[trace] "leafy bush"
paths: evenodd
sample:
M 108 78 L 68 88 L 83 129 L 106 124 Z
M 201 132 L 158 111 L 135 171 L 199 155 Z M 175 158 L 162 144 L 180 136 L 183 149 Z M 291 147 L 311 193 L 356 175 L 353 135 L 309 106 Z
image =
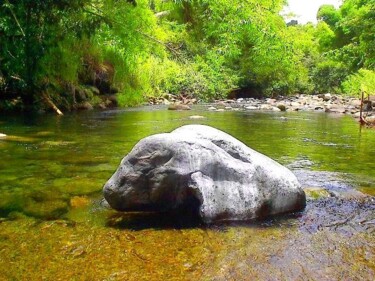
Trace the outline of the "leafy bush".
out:
M 141 89 L 134 88 L 127 86 L 118 94 L 117 98 L 119 106 L 124 107 L 132 106 L 136 106 L 142 104 L 143 101 L 144 103 L 144 97 Z
M 356 73 L 352 75 L 351 75 L 342 83 L 342 87 L 345 93 L 349 95 L 358 95 L 362 93 L 363 92 L 366 96 L 375 94 L 375 71 L 365 69 L 361 69 Z
M 338 93 L 341 91 L 341 83 L 344 81 L 348 74 L 348 70 L 346 66 L 339 62 L 332 60 L 328 59 L 317 64 L 315 68 L 312 72 L 312 80 L 314 84 L 315 91 L 319 93 L 327 92 Z

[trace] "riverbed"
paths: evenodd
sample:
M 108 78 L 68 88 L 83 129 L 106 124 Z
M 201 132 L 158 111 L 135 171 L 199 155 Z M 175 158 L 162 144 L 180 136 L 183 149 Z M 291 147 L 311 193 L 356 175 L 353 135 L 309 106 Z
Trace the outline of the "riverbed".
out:
M 0 280 L 279 280 L 371 280 L 375 274 L 375 199 L 375 130 L 363 128 L 350 116 L 311 112 L 208 112 L 206 106 L 196 106 L 190 111 L 169 111 L 164 107 L 147 107 L 117 110 L 74 113 L 61 116 L 0 116 L 0 132 L 8 136 L 0 138 Z M 116 169 L 124 155 L 142 138 L 152 134 L 167 132 L 185 124 L 203 124 L 213 126 L 234 136 L 252 148 L 287 166 L 295 173 L 308 194 L 306 211 L 263 221 L 207 226 L 195 221 L 184 221 L 166 214 L 122 214 L 106 208 L 101 203 L 101 188 Z

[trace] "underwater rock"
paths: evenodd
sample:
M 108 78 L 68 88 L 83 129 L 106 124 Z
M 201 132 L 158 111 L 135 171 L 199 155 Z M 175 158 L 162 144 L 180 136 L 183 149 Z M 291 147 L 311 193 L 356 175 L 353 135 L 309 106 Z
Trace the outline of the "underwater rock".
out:
M 80 208 L 88 206 L 90 203 L 90 199 L 86 196 L 75 196 L 71 198 L 70 199 L 70 206 L 73 208 Z
M 69 206 L 68 208 L 68 203 L 64 200 L 57 200 L 57 199 L 39 202 L 32 199 L 28 200 L 26 200 L 25 205 L 22 211 L 25 214 L 32 217 L 44 219 L 55 219 L 59 218 L 64 214 L 68 212 Z
M 202 220 L 207 223 L 218 221 L 235 220 L 246 220 L 304 209 L 306 202 L 305 194 L 295 176 L 291 171 L 269 158 L 253 150 L 235 138 L 223 132 L 211 127 L 202 125 L 188 125 L 179 128 L 170 133 L 158 134 L 142 139 L 122 161 L 117 170 L 105 185 L 103 189 L 105 198 L 111 207 L 120 211 L 148 211 L 195 210 Z
M 67 196 L 58 192 L 54 190 L 31 190 L 25 194 L 22 201 L 22 211 L 25 215 L 37 218 L 50 220 L 51 219 L 58 219 L 64 214 L 68 212 L 69 208 Z
M 175 103 L 174 104 L 170 104 L 168 108 L 168 110 L 191 110 L 191 107 L 185 104 L 181 104 Z
M 88 195 L 94 193 L 98 191 L 98 186 L 96 182 L 91 178 L 82 177 L 78 178 L 74 178 L 76 179 L 73 181 L 69 178 L 59 178 L 54 180 L 53 183 L 57 190 L 63 194 L 68 194 L 71 196 L 81 196 Z M 100 186 L 99 189 L 100 191 Z
M 277 108 L 281 110 L 279 111 L 286 111 L 287 108 L 286 107 L 284 104 L 279 104 L 278 103 Z
M 374 218 L 375 202 L 372 196 L 364 196 L 361 198 L 341 198 L 333 196 L 331 197 L 323 197 L 319 199 L 311 201 L 306 208 L 304 215 L 301 219 L 301 229 L 313 233 L 326 229 L 330 229 L 336 233 L 343 233 L 350 236 L 358 232 L 374 233 L 375 229 Z

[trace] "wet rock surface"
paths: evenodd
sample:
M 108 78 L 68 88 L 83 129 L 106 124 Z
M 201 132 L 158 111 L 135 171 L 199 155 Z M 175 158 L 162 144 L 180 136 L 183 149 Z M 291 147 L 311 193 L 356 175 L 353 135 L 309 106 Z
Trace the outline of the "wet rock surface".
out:
M 118 169 L 104 187 L 104 197 L 113 208 L 124 211 L 166 211 L 180 209 L 196 210 L 203 221 L 208 223 L 220 221 L 237 220 L 246 220 L 299 210 L 305 206 L 305 196 L 295 176 L 286 168 L 269 158 L 251 149 L 241 142 L 229 135 L 212 127 L 200 125 L 188 125 L 179 128 L 168 134 L 159 134 L 148 137 L 140 141 L 122 161 Z
M 328 230 L 351 236 L 359 232 L 374 233 L 375 229 L 375 199 L 372 197 L 367 197 L 360 199 L 343 199 L 335 197 L 329 198 L 321 198 L 317 200 L 310 200 L 307 205 L 305 213 L 300 220 L 300 228 L 302 231 L 306 231 L 310 233 L 314 233 L 319 231 Z
M 304 165 L 309 166 L 314 164 L 306 160 L 302 161 L 298 161 L 287 166 L 299 167 L 293 171 L 306 192 L 307 198 L 307 205 L 305 210 L 299 220 L 299 226 L 301 230 L 311 233 L 327 229 L 331 231 L 339 232 L 346 235 L 353 235 L 360 232 L 371 233 L 375 233 L 375 197 L 363 193 L 357 190 L 349 175 L 335 172 L 317 171 L 301 169 Z

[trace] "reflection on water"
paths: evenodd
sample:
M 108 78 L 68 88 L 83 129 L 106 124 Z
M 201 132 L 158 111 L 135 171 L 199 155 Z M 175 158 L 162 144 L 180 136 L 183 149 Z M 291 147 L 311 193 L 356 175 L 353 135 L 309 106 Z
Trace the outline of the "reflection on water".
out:
M 0 132 L 9 135 L 0 140 L 0 280 L 125 280 L 201 280 L 249 280 L 249 275 L 253 279 L 280 280 L 298 280 L 303 278 L 321 280 L 359 279 L 374 276 L 374 201 L 360 198 L 353 188 L 369 194 L 375 194 L 375 131 L 365 129 L 360 132 L 357 122 L 346 116 L 338 117 L 325 114 L 303 113 L 207 112 L 198 107 L 193 111 L 178 112 L 157 108 L 148 108 L 74 114 L 62 116 L 0 117 Z M 143 137 L 157 133 L 170 131 L 182 125 L 196 123 L 209 125 L 225 131 L 257 150 L 293 169 L 303 185 L 313 196 L 304 212 L 266 221 L 205 227 L 191 217 L 182 218 L 171 214 L 119 214 L 100 205 L 102 186 L 115 170 L 123 156 Z M 206 119 L 189 119 L 190 115 L 204 115 Z

